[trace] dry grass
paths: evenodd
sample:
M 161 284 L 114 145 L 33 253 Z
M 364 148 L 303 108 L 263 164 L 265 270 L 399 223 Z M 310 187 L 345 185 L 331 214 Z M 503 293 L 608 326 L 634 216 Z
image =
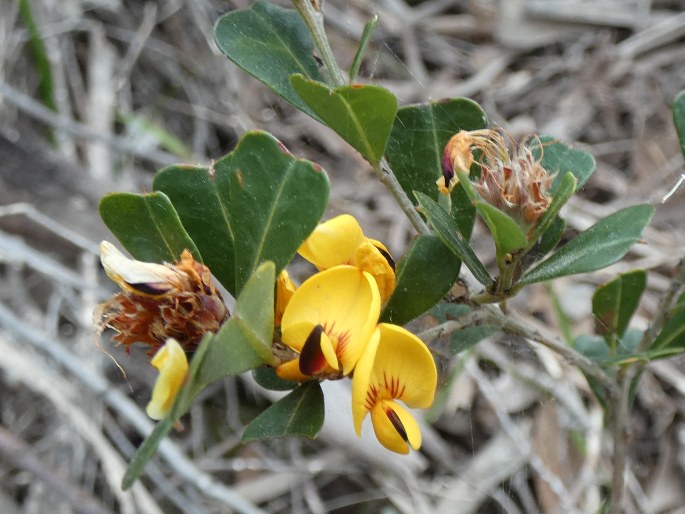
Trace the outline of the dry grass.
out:
M 609 482 L 610 447 L 600 408 L 579 372 L 542 347 L 531 349 L 518 340 L 496 336 L 451 362 L 444 375 L 452 377 L 443 408 L 425 428 L 425 449 L 409 458 L 395 458 L 368 441 L 359 443 L 351 432 L 347 403 L 329 401 L 346 390 L 329 390 L 328 425 L 317 442 L 291 440 L 240 446 L 242 427 L 269 402 L 247 379 L 232 379 L 205 390 L 187 417 L 185 431 L 173 435 L 150 464 L 145 478 L 129 493 L 118 488 L 125 464 L 151 424 L 142 413 L 153 377 L 144 360 L 125 356 L 92 334 L 91 311 L 111 290 L 98 267 L 94 244 L 107 233 L 97 219 L 95 203 L 103 190 L 148 190 L 153 171 L 170 162 L 206 163 L 227 153 L 246 129 L 270 130 L 295 154 L 319 162 L 330 172 L 333 189 L 330 212 L 348 211 L 361 218 L 367 234 L 387 242 L 395 255 L 402 255 L 412 231 L 359 156 L 336 136 L 288 106 L 217 53 L 210 34 L 214 19 L 229 9 L 247 7 L 249 1 L 141 2 L 126 0 L 31 0 L 37 28 L 46 48 L 56 111 L 45 109 L 39 90 L 39 68 L 17 0 L 0 4 L 0 442 L 0 512 L 212 513 L 229 511 L 229 504 L 245 512 L 341 512 L 537 513 L 596 512 Z M 363 25 L 374 11 L 382 18 L 361 76 L 394 90 L 402 103 L 466 94 L 481 103 L 493 121 L 516 137 L 534 130 L 574 142 L 596 155 L 599 168 L 582 193 L 565 211 L 571 226 L 579 230 L 622 206 L 644 201 L 658 204 L 656 219 L 628 260 L 601 272 L 557 281 L 553 288 L 577 334 L 593 330 L 588 301 L 594 287 L 618 271 L 639 267 L 650 268 L 649 288 L 636 322 L 645 326 L 685 245 L 683 185 L 662 202 L 684 171 L 668 106 L 685 83 L 685 5 L 682 0 L 569 0 L 559 1 L 509 0 L 347 1 L 327 0 L 332 43 L 343 67 L 350 63 Z M 633 417 L 626 513 L 683 513 L 685 460 L 685 371 L 681 358 L 651 364 L 638 389 Z M 531 286 L 513 305 L 517 311 L 556 329 L 549 290 Z M 124 376 L 107 354 L 124 366 Z

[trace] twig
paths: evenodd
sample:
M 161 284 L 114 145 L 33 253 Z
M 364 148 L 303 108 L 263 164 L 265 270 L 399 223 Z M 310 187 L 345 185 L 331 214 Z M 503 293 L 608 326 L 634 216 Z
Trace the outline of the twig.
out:
M 103 401 L 133 426 L 141 435 L 146 436 L 152 431 L 153 424 L 135 403 L 117 389 L 112 388 L 104 378 L 83 364 L 79 358 L 67 350 L 64 345 L 27 326 L 14 316 L 10 310 L 0 304 L 0 326 L 18 338 L 45 352 L 58 362 L 95 395 L 101 396 Z M 262 510 L 251 504 L 208 474 L 203 472 L 173 443 L 166 438 L 160 445 L 158 452 L 181 477 L 205 495 L 238 512 L 249 514 L 265 514 Z
M 12 87 L 6 83 L 0 82 L 0 94 L 19 109 L 31 116 L 60 130 L 82 139 L 101 141 L 118 151 L 129 153 L 157 164 L 165 166 L 176 163 L 179 158 L 169 153 L 158 150 L 142 150 L 138 142 L 133 139 L 112 135 L 106 135 L 95 132 L 89 127 L 83 124 L 59 115 L 39 103 L 30 97 Z
M 612 481 L 609 514 L 620 514 L 623 512 L 622 507 L 625 485 L 625 472 L 626 462 L 628 429 L 627 425 L 629 412 L 629 398 L 632 381 L 632 373 L 626 373 L 627 370 L 619 370 L 620 394 L 612 404 L 613 408 L 611 415 L 611 428 L 613 439 L 612 472 Z
M 19 468 L 29 472 L 52 489 L 56 493 L 67 501 L 76 512 L 83 514 L 112 514 L 111 510 L 107 509 L 99 500 L 87 492 L 72 485 L 61 473 L 36 457 L 28 445 L 0 425 L 0 453 Z
M 636 353 L 641 353 L 647 351 L 655 341 L 668 319 L 676 296 L 685 284 L 685 258 L 681 258 L 676 268 L 676 272 L 667 291 L 663 296 L 661 301 L 652 321 L 643 336 L 637 348 Z

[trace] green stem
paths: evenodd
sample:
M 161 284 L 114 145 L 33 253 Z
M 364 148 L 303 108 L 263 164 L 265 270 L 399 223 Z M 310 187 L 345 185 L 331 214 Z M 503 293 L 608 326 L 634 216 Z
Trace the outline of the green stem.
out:
M 391 193 L 413 226 L 420 235 L 428 235 L 432 233 L 429 227 L 420 215 L 411 201 L 402 188 L 384 156 L 379 163 L 373 167 L 375 174 L 381 182 Z
M 338 65 L 325 32 L 323 15 L 318 1 L 314 0 L 292 0 L 293 5 L 295 6 L 312 36 L 321 58 L 335 86 L 341 86 L 346 83 L 345 79 Z
M 622 514 L 622 504 L 625 488 L 625 470 L 627 458 L 627 450 L 629 406 L 630 389 L 633 375 L 632 370 L 620 370 L 618 379 L 620 391 L 612 403 L 611 422 L 611 427 L 613 439 L 612 474 L 611 494 L 609 508 L 609 514 Z
M 325 32 L 323 15 L 318 2 L 314 0 L 292 0 L 293 4 L 299 13 L 312 36 L 321 58 L 333 81 L 336 86 L 346 85 L 345 78 L 338 65 Z M 373 167 L 375 174 L 381 182 L 391 193 L 418 233 L 422 235 L 431 234 L 431 230 L 416 210 L 412 202 L 402 188 L 386 159 L 382 158 L 380 162 Z

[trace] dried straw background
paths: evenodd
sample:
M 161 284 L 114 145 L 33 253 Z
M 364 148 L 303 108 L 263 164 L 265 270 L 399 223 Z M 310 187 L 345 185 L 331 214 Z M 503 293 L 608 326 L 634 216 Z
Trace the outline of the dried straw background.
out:
M 240 446 L 241 428 L 270 401 L 246 379 L 230 380 L 204 391 L 187 418 L 185 431 L 174 434 L 150 465 L 146 477 L 129 493 L 117 487 L 129 457 L 151 425 L 142 412 L 154 376 L 140 353 L 128 357 L 93 334 L 90 317 L 95 305 L 113 291 L 97 264 L 96 243 L 108 234 L 95 213 L 98 196 L 108 190 L 145 191 L 155 170 L 172 162 L 206 163 L 227 153 L 246 129 L 271 130 L 294 154 L 320 162 L 329 172 L 333 186 L 330 213 L 351 212 L 361 219 L 367 233 L 386 242 L 398 257 L 413 234 L 358 155 L 332 133 L 291 108 L 219 55 L 212 41 L 211 25 L 222 12 L 248 6 L 249 1 L 30 0 L 37 28 L 45 46 L 52 76 L 56 113 L 40 104 L 39 76 L 17 0 L 3 0 L 0 11 L 0 513 L 169 513 L 270 512 L 535 513 L 596 512 L 609 477 L 610 440 L 603 431 L 601 410 L 578 371 L 554 355 L 514 339 L 495 336 L 452 363 L 444 375 L 460 369 L 443 411 L 425 430 L 424 451 L 407 458 L 393 458 L 370 441 L 351 437 L 346 404 L 328 400 L 330 422 L 318 442 L 294 440 Z M 517 137 L 533 131 L 553 134 L 596 155 L 598 171 L 565 212 L 571 228 L 581 229 L 620 207 L 639 202 L 658 203 L 655 221 L 627 260 L 601 272 L 557 281 L 553 288 L 577 334 L 593 330 L 588 301 L 595 286 L 618 272 L 637 267 L 650 268 L 649 288 L 635 324 L 647 323 L 677 259 L 685 251 L 685 185 L 671 192 L 684 169 L 668 106 L 685 85 L 685 3 L 681 0 L 429 0 L 329 1 L 325 3 L 333 46 L 343 67 L 350 63 L 364 23 L 375 12 L 381 19 L 361 77 L 392 89 L 404 103 L 462 95 L 478 100 L 495 123 Z M 685 372 L 682 358 L 651 364 L 639 387 L 633 417 L 626 513 L 685 513 Z M 517 311 L 557 331 L 549 289 L 531 286 L 513 305 Z

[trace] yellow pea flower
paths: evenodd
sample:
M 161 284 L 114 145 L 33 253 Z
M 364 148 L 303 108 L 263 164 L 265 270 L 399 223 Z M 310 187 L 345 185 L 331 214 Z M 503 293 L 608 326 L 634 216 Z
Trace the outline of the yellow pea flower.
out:
M 147 406 L 146 411 L 149 417 L 156 420 L 160 420 L 166 417 L 170 412 L 178 393 L 188 374 L 188 361 L 185 353 L 179 343 L 174 339 L 170 338 L 157 352 L 151 360 L 151 364 L 160 372 L 154 386 L 151 399 Z
M 418 337 L 401 327 L 389 324 L 379 324 L 356 366 L 353 378 L 352 393 L 353 420 L 357 434 L 361 435 L 362 422 L 370 411 L 374 431 L 380 443 L 388 449 L 397 453 L 405 454 L 409 452 L 409 446 L 416 450 L 420 448 L 422 439 L 418 423 L 409 412 L 394 400 L 400 400 L 410 408 L 427 408 L 432 404 L 437 384 L 437 371 L 435 362 L 428 348 Z
M 309 278 L 294 292 L 283 314 L 281 325 L 281 338 L 283 343 L 299 354 L 296 358 L 285 362 L 275 370 L 279 377 L 290 380 L 303 381 L 312 377 L 321 378 L 338 378 L 350 374 L 374 331 L 380 314 L 380 295 L 376 283 L 370 274 L 352 266 L 334 266 Z
M 313 264 L 320 270 L 325 270 L 338 265 L 352 265 L 371 274 L 377 282 L 383 302 L 389 298 L 395 288 L 395 264 L 386 247 L 378 241 L 365 237 L 361 227 L 355 218 L 348 214 L 342 214 L 318 225 L 312 233 L 297 251 L 301 256 Z

